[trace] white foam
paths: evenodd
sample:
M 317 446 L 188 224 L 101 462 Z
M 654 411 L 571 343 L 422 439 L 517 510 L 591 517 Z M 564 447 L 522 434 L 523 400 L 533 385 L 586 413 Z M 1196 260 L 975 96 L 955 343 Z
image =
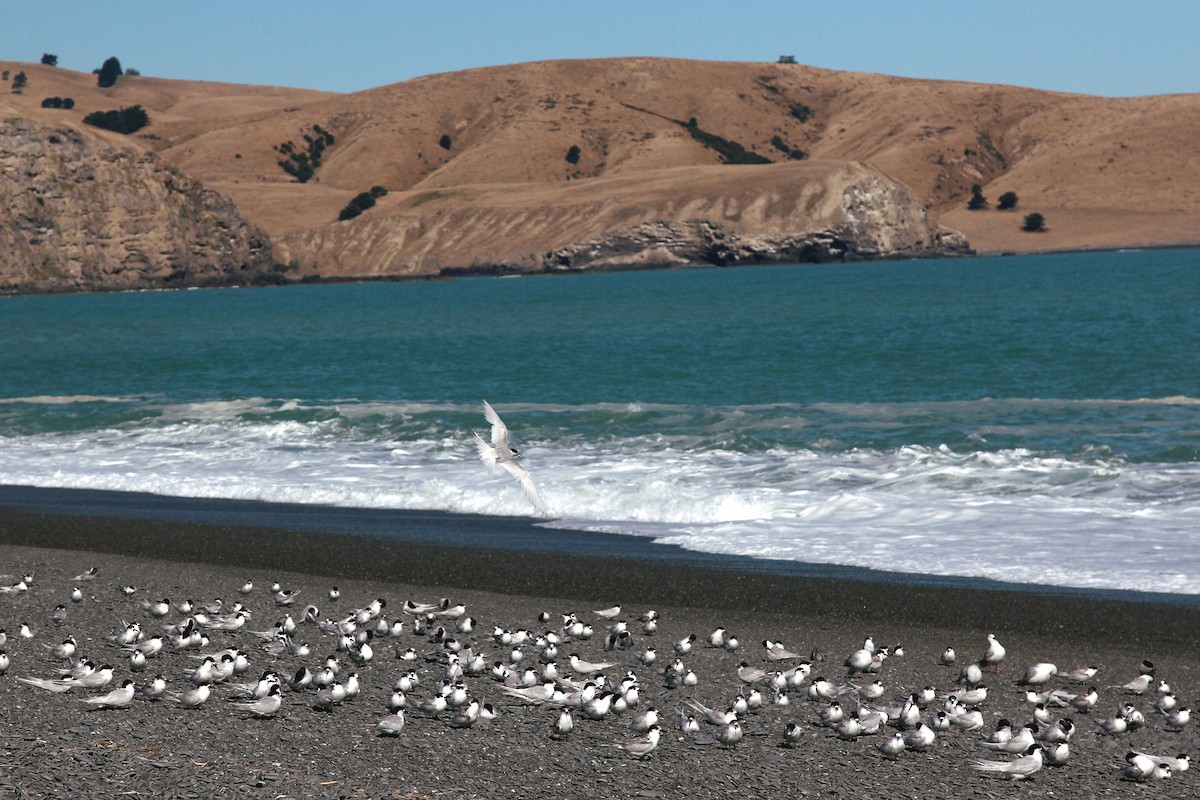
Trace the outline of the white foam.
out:
M 562 432 L 526 442 L 527 462 L 554 517 L 565 527 L 647 536 L 696 550 L 931 574 L 971 576 L 1066 586 L 1200 593 L 1200 466 L 1194 462 L 1131 463 L 1100 450 L 1076 458 L 1021 449 L 959 452 L 950 447 L 829 450 L 782 446 L 749 452 L 714 444 L 714 430 L 729 426 L 725 418 L 696 435 L 686 423 L 665 434 L 612 436 L 602 441 Z M 312 405 L 300 400 L 247 399 L 157 407 L 142 420 L 72 433 L 8 434 L 0 451 L 0 483 L 147 492 L 170 495 L 515 515 L 532 512 L 516 484 L 503 475 L 489 477 L 476 458 L 466 430 L 446 429 L 431 421 L 449 412 L 475 413 L 475 409 L 410 403 Z M 617 404 L 587 408 L 595 414 L 642 414 L 646 409 Z
M 0 398 L 0 404 L 10 405 L 17 404 L 62 405 L 89 403 L 129 403 L 136 402 L 141 398 L 131 397 L 92 395 L 72 395 L 66 396 L 44 395 L 7 398 Z

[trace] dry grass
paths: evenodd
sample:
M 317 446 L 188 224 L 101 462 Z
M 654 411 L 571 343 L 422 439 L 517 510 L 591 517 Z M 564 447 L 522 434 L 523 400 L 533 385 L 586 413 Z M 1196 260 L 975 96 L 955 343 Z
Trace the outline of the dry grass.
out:
M 149 111 L 153 124 L 132 140 L 233 198 L 246 216 L 292 250 L 333 240 L 382 264 L 394 262 L 378 232 L 380 221 L 452 208 L 462 215 L 475 208 L 481 221 L 504 207 L 530 218 L 553 211 L 568 189 L 572 202 L 583 209 L 603 205 L 613 217 L 637 218 L 646 207 L 663 214 L 663 198 L 696 199 L 696 168 L 718 169 L 705 179 L 704 193 L 739 194 L 761 177 L 764 194 L 747 205 L 768 208 L 786 184 L 778 167 L 718 166 L 722 158 L 677 123 L 695 117 L 700 128 L 773 159 L 784 160 L 773 138 L 822 162 L 864 162 L 910 187 L 937 220 L 966 234 L 977 250 L 1006 251 L 1127 246 L 1200 241 L 1200 95 L 1113 99 L 992 85 L 906 79 L 788 65 L 625 58 L 531 63 L 435 75 L 347 95 L 282 88 L 123 77 L 113 89 L 97 89 L 93 75 L 37 65 L 0 62 L 2 68 L 27 71 L 30 84 L 23 95 L 7 95 L 1 103 L 23 114 L 77 124 L 88 111 L 140 104 Z M 276 145 L 299 137 L 315 122 L 337 136 L 313 182 L 296 184 L 278 168 Z M 980 183 L 990 200 L 1012 190 L 1021 197 L 1017 213 L 964 211 L 971 183 Z M 379 183 L 393 193 L 351 223 L 336 223 L 337 212 L 351 197 Z M 489 241 L 511 251 L 530 249 L 519 226 L 508 226 Z M 1046 215 L 1048 231 L 1037 235 L 1020 232 L 1020 218 L 1032 210 Z M 45 96 L 73 96 L 74 111 L 41 110 Z M 586 228 L 587 217 L 555 220 L 555 224 Z M 765 212 L 757 222 L 767 226 L 784 223 Z M 580 147 L 578 164 L 564 158 L 572 145 Z M 697 213 L 681 200 L 670 214 Z M 448 151 L 437 143 L 444 134 L 453 142 Z

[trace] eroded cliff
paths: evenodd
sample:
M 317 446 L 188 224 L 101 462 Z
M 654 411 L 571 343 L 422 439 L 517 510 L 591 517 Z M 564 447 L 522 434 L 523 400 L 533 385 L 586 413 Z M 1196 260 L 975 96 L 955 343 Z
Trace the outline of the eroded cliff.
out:
M 28 292 L 130 289 L 251 284 L 276 280 L 270 241 L 265 233 L 242 218 L 233 202 L 163 163 L 158 156 L 107 135 L 15 116 L 0 117 L 0 292 Z
M 691 167 L 557 184 L 525 184 L 388 194 L 372 212 L 348 224 L 336 223 L 291 233 L 278 240 L 279 256 L 292 259 L 298 273 L 343 276 L 428 275 L 479 272 L 531 272 L 705 264 L 786 263 L 969 253 L 965 239 L 939 227 L 906 187 L 864 164 L 810 161 L 751 167 Z

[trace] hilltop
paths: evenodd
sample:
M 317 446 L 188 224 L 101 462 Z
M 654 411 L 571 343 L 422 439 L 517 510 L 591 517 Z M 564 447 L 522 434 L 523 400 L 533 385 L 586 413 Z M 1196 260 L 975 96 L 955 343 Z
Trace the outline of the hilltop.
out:
M 963 236 L 979 252 L 1142 246 L 1200 242 L 1200 94 L 1114 99 L 1011 87 L 830 71 L 795 64 L 702 62 L 650 57 L 529 63 L 434 75 L 350 94 L 123 76 L 112 89 L 99 89 L 93 75 L 46 66 L 0 62 L 0 67 L 27 72 L 28 88 L 0 101 L 0 112 L 113 138 L 80 123 L 88 112 L 141 104 L 152 124 L 120 140 L 155 154 L 164 164 L 231 199 L 245 221 L 264 230 L 288 278 L 434 274 L 474 269 L 537 270 L 707 261 L 712 263 L 911 255 L 963 251 Z M 375 188 L 375 204 L 346 222 L 337 219 L 354 197 Z M 1045 215 L 1046 232 L 1022 233 L 1021 218 L 1032 210 Z M 972 184 L 980 184 L 990 205 L 976 212 L 965 208 Z M 40 108 L 46 96 L 71 96 L 72 110 Z M 997 197 L 1012 190 L 1020 199 L 1015 211 L 997 211 Z M 285 160 L 297 174 L 319 162 L 305 183 L 279 166 Z

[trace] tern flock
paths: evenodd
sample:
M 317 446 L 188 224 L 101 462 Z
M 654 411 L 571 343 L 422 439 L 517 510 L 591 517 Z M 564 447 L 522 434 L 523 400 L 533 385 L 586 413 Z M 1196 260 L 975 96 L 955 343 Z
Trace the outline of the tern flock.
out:
M 461 729 L 540 717 L 547 738 L 581 738 L 618 757 L 653 758 L 661 746 L 737 748 L 746 736 L 763 737 L 794 750 L 813 737 L 828 737 L 892 760 L 939 748 L 964 748 L 970 765 L 985 775 L 1024 780 L 1047 767 L 1071 769 L 1076 751 L 1125 738 L 1125 760 L 1110 764 L 1113 779 L 1141 783 L 1179 777 L 1190 766 L 1186 752 L 1139 752 L 1136 732 L 1154 730 L 1159 742 L 1191 727 L 1190 711 L 1149 661 L 1126 680 L 1109 686 L 1093 667 L 1064 668 L 1042 661 L 1015 673 L 995 635 L 980 643 L 977 658 L 961 659 L 952 647 L 927 660 L 933 680 L 921 689 L 887 685 L 889 663 L 912 658 L 902 646 L 878 647 L 870 635 L 842 660 L 815 649 L 804 655 L 777 639 L 748 645 L 721 626 L 706 634 L 662 635 L 656 611 L 629 614 L 620 605 L 579 614 L 542 612 L 526 629 L 481 622 L 458 601 L 402 602 L 395 616 L 383 597 L 336 613 L 295 605 L 304 592 L 274 585 L 264 592 L 248 580 L 237 589 L 240 599 L 199 602 L 141 599 L 135 587 L 100 588 L 95 568 L 72 577 L 73 586 L 45 586 L 41 579 L 0 576 L 0 620 L 20 609 L 32 615 L 40 595 L 49 628 L 23 621 L 12 635 L 0 628 L 0 673 L 90 711 L 119 710 L 144 702 L 187 711 L 224 703 L 231 714 L 265 720 L 298 713 L 333 714 L 345 703 L 375 703 L 374 733 L 382 737 L 420 736 L 427 725 Z M 130 622 L 114 618 L 108 634 L 71 632 L 72 608 L 107 591 L 117 604 L 128 604 Z M 989 709 L 999 694 L 1024 698 L 1028 718 L 999 720 Z M 340 590 L 330 588 L 321 603 L 341 608 Z M 188 667 L 154 675 L 155 660 Z M 706 653 L 702 675 L 688 665 L 698 653 Z M 15 638 L 22 640 L 20 659 L 9 655 Z M 60 595 L 68 602 L 48 607 Z

